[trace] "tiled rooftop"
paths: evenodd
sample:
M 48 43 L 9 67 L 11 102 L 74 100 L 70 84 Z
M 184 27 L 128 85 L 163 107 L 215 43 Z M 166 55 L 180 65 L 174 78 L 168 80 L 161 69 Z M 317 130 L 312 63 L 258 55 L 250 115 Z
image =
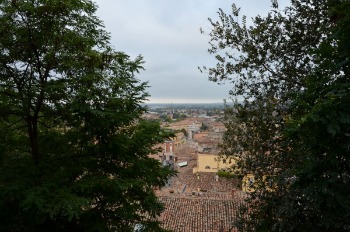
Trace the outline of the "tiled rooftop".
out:
M 242 201 L 237 199 L 225 200 L 203 199 L 195 199 L 171 197 L 160 197 L 159 200 L 165 204 L 166 209 L 159 218 L 163 228 L 171 230 L 175 232 L 219 232 L 221 228 L 223 232 L 227 232 L 231 229 L 231 231 L 236 231 L 232 225 L 238 208 Z
M 199 197 L 207 197 L 209 196 L 214 199 L 223 199 L 232 198 L 232 191 L 236 192 L 240 192 L 237 188 L 237 182 L 230 179 L 220 178 L 216 182 L 215 177 L 216 173 L 198 173 L 198 175 L 193 173 L 193 169 L 197 164 L 197 156 L 190 151 L 192 151 L 191 146 L 187 144 L 182 146 L 175 149 L 175 154 L 177 158 L 177 163 L 187 161 L 188 165 L 185 167 L 175 169 L 178 171 L 177 176 L 171 178 L 166 186 L 156 192 L 160 196 L 165 196 L 177 194 L 181 197 L 187 196 L 191 196 L 195 195 Z M 170 193 L 171 190 L 174 193 Z
M 232 232 L 237 230 L 231 227 L 239 206 L 242 202 L 246 194 L 237 188 L 237 183 L 231 179 L 220 178 L 217 182 L 215 178 L 216 173 L 202 173 L 194 174 L 193 169 L 197 164 L 197 156 L 194 152 L 194 147 L 190 143 L 176 147 L 174 152 L 177 159 L 177 163 L 187 161 L 188 165 L 184 167 L 176 169 L 178 172 L 177 176 L 171 178 L 166 186 L 156 192 L 160 200 L 165 205 L 165 209 L 159 218 L 164 228 L 176 232 L 217 232 L 221 231 L 226 232 L 232 228 Z

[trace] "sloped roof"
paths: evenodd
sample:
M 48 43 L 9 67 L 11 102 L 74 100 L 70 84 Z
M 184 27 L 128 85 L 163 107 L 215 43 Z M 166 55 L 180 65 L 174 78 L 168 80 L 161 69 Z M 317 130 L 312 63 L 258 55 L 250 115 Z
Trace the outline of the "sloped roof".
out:
M 221 228 L 225 232 L 232 228 L 232 225 L 239 206 L 243 201 L 240 199 L 224 200 L 189 198 L 163 197 L 159 197 L 160 201 L 165 204 L 165 210 L 159 218 L 163 228 L 176 232 L 218 232 Z M 234 228 L 230 231 L 236 231 Z

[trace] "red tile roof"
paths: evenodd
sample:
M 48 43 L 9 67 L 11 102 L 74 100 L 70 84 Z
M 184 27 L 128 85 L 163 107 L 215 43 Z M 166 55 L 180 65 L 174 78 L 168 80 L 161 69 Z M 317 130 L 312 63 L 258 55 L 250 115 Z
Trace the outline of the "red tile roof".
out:
M 178 162 L 188 161 L 188 166 L 177 169 L 178 173 L 176 177 L 171 178 L 168 185 L 159 190 L 155 190 L 160 201 L 165 204 L 165 209 L 158 219 L 162 224 L 162 228 L 177 232 L 218 232 L 222 228 L 224 232 L 229 231 L 232 227 L 235 216 L 238 211 L 239 205 L 244 203 L 243 199 L 246 197 L 245 193 L 237 188 L 237 182 L 230 179 L 220 178 L 216 182 L 215 173 L 204 173 L 194 174 L 193 169 L 197 164 L 197 156 L 193 153 L 194 149 L 190 143 L 178 147 L 174 152 Z M 232 232 L 236 231 L 233 227 Z
M 222 228 L 226 232 L 231 229 L 239 206 L 242 202 L 240 198 L 228 200 L 199 199 L 168 197 L 159 197 L 160 201 L 164 203 L 166 208 L 159 218 L 163 228 L 177 232 L 218 232 Z M 238 231 L 233 229 L 230 231 Z

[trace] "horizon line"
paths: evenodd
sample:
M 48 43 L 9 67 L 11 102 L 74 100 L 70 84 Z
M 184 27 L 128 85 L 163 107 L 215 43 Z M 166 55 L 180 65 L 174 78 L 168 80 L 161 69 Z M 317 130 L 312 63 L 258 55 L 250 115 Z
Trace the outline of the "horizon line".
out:
M 224 102 L 144 102 L 144 104 L 224 104 Z
M 165 98 L 151 98 L 144 101 L 145 104 L 205 104 L 220 103 L 224 103 L 226 99 L 185 99 L 177 98 L 173 99 Z

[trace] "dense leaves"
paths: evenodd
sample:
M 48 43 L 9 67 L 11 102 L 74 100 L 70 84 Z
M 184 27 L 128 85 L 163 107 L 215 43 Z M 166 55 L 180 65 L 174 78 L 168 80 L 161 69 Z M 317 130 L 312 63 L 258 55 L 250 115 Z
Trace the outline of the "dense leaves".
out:
M 245 100 L 227 109 L 227 130 L 222 148 L 223 155 L 233 157 L 239 161 L 235 171 L 240 171 L 241 175 L 251 174 L 255 176 L 254 191 L 247 200 L 247 204 L 236 224 L 241 231 L 348 231 L 350 227 L 349 215 L 350 211 L 349 190 L 350 171 L 349 152 L 350 117 L 349 106 L 349 46 L 350 42 L 349 27 L 349 1 L 320 1 L 292 0 L 291 6 L 280 11 L 277 1 L 273 1 L 273 7 L 267 16 L 256 16 L 249 27 L 244 16 L 239 22 L 239 10 L 234 4 L 231 15 L 226 14 L 220 9 L 218 22 L 211 20 L 213 28 L 210 34 L 210 51 L 218 61 L 217 67 L 201 69 L 208 72 L 211 81 L 223 81 L 228 80 L 233 83 L 232 96 L 243 96 Z
M 137 222 L 150 230 L 158 230 L 159 226 L 155 219 L 162 209 L 162 205 L 157 201 L 152 189 L 163 185 L 171 173 L 160 166 L 159 162 L 148 157 L 150 153 L 156 152 L 154 145 L 163 141 L 166 135 L 161 131 L 158 123 L 142 121 L 140 117 L 145 110 L 141 104 L 148 95 L 145 91 L 148 85 L 134 77 L 142 68 L 142 57 L 131 60 L 129 56 L 121 52 L 115 52 L 109 45 L 109 35 L 104 31 L 102 22 L 95 16 L 96 6 L 89 0 L 35 0 L 31 1 L 21 0 L 14 1 L 2 0 L 0 6 L 0 126 L 1 133 L 0 146 L 0 226 L 2 231 L 130 231 Z

